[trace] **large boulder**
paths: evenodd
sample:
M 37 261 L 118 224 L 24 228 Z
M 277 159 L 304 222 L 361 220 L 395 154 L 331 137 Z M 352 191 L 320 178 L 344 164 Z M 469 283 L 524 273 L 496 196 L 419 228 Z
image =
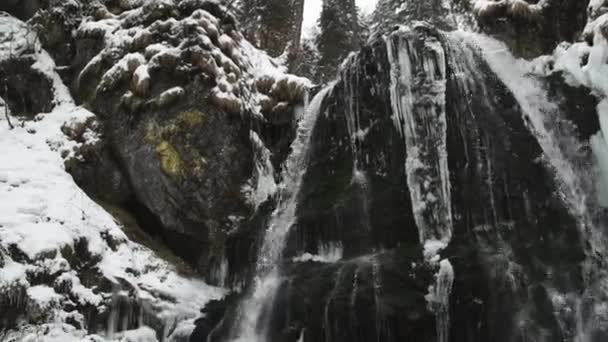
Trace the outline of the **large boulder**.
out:
M 278 168 L 286 154 L 295 129 L 296 110 L 303 105 L 308 86 L 305 80 L 287 74 L 266 54 L 257 50 L 244 39 L 238 30 L 234 17 L 215 1 L 161 1 L 140 3 L 132 2 L 130 8 L 99 4 L 90 16 L 84 18 L 74 36 L 77 53 L 71 66 L 74 75 L 72 87 L 78 99 L 99 116 L 99 128 L 106 146 L 97 155 L 110 156 L 128 181 L 138 207 L 154 232 L 183 258 L 203 273 L 210 274 L 224 256 L 226 240 L 245 226 L 261 202 L 267 199 L 269 192 L 257 193 L 261 178 L 266 177 L 274 185 L 274 168 Z

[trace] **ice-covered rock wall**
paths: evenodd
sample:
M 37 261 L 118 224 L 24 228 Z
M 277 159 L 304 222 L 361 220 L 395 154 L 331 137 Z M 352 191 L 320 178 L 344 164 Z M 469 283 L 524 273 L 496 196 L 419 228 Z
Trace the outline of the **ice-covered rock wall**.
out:
M 593 106 L 577 106 L 552 93 L 555 80 L 535 77 L 503 48 L 491 49 L 492 44 L 461 33 L 445 34 L 424 24 L 396 31 L 388 38 L 375 41 L 344 63 L 338 81 L 325 100 L 313 132 L 309 163 L 298 198 L 296 224 L 291 230 L 283 257 L 285 274 L 277 293 L 264 312 L 267 339 L 281 341 L 400 341 L 408 339 L 438 341 L 534 341 L 575 340 L 582 332 L 577 326 L 588 325 L 596 336 L 603 336 L 601 325 L 584 323 L 595 320 L 589 311 L 598 301 L 586 301 L 586 272 L 580 265 L 587 265 L 590 224 L 597 220 L 586 194 L 589 184 L 580 172 L 593 167 L 593 159 L 569 114 L 575 108 L 593 113 Z M 423 150 L 425 158 L 408 171 L 413 153 Z M 339 257 L 322 257 L 328 246 L 339 246 Z M 212 336 L 213 341 L 224 341 L 221 328 Z M 428 220 L 445 223 L 426 231 Z M 431 205 L 424 212 L 416 211 L 420 203 Z M 411 195 L 422 188 L 427 196 Z M 429 240 L 445 240 L 443 244 L 425 243 Z

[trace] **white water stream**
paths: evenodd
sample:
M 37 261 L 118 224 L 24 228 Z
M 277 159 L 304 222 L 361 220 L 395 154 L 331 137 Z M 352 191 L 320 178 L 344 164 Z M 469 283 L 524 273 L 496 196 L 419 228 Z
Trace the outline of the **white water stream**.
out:
M 266 325 L 264 321 L 264 312 L 272 303 L 281 283 L 280 262 L 290 229 L 296 222 L 297 200 L 303 178 L 306 171 L 311 136 L 324 99 L 334 87 L 330 85 L 316 95 L 306 110 L 304 115 L 299 124 L 296 138 L 291 147 L 292 151 L 285 163 L 282 175 L 282 182 L 280 186 L 278 204 L 270 219 L 258 257 L 254 282 L 251 294 L 240 304 L 238 322 L 234 341 L 245 342 L 265 342 L 266 334 Z

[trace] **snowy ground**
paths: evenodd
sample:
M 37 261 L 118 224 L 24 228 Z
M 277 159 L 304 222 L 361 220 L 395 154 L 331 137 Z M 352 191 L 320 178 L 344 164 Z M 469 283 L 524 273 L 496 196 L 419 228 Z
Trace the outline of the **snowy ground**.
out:
M 92 116 L 90 112 L 75 105 L 68 90 L 54 71 L 54 62 L 46 53 L 38 49 L 36 67 L 52 80 L 55 97 L 52 113 L 40 114 L 32 121 L 20 122 L 16 116 L 11 119 L 16 128 L 10 129 L 4 114 L 4 101 L 0 101 L 0 238 L 0 304 L 8 304 L 10 309 L 23 308 L 18 329 L 6 332 L 0 329 L 0 341 L 155 341 L 157 337 L 155 331 L 145 327 L 124 333 L 114 333 L 117 328 L 112 303 L 117 296 L 125 296 L 139 303 L 140 316 L 152 316 L 163 324 L 166 335 L 186 335 L 193 329 L 193 319 L 200 315 L 199 311 L 209 300 L 221 298 L 225 290 L 212 287 L 197 279 L 190 279 L 179 275 L 173 266 L 157 257 L 152 251 L 128 239 L 115 219 L 88 197 L 65 171 L 62 157 L 72 153 L 77 144 L 69 140 L 60 130 L 64 124 L 75 125 Z M 27 44 L 23 23 L 3 15 L 0 19 L 0 59 L 9 56 L 6 49 Z M 73 307 L 86 307 L 109 313 L 109 331 L 99 334 L 106 336 L 89 335 L 81 328 L 86 326 L 85 317 Z M 130 293 L 105 293 L 96 282 L 85 285 L 77 265 L 85 261 L 99 275 L 100 283 L 107 282 L 116 288 L 127 283 Z M 96 139 L 95 134 L 88 131 L 88 139 Z

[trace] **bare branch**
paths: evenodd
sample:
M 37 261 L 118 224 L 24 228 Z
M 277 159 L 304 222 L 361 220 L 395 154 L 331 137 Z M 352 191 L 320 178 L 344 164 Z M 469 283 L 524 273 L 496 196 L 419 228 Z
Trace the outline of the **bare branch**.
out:
M 5 99 L 4 103 L 5 111 L 5 117 L 8 123 L 9 127 L 10 130 L 14 129 L 14 127 L 10 120 L 10 117 L 8 111 L 8 104 Z M 5 98 L 6 100 L 8 93 L 8 87 L 5 83 L 5 93 L 4 91 Z

